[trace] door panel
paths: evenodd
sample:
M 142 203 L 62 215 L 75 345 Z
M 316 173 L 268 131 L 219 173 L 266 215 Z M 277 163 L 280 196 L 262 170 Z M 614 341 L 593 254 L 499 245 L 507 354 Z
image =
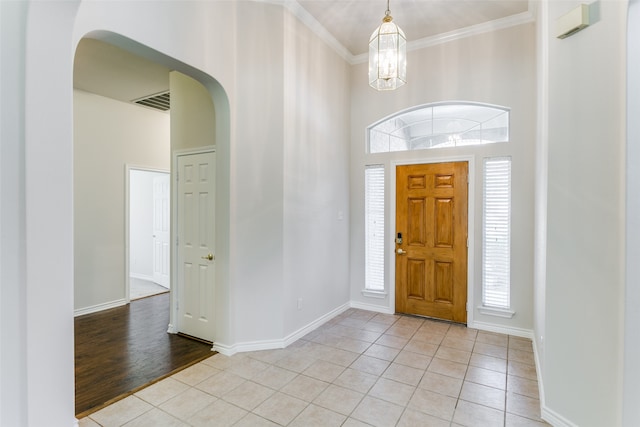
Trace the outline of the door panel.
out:
M 467 283 L 467 268 L 468 162 L 463 162 L 399 166 L 396 171 L 396 233 L 402 233 L 402 243 L 396 243 L 396 312 L 440 318 L 466 323 Z
M 214 298 L 215 280 L 215 152 L 178 156 L 178 192 L 179 196 L 178 215 L 178 277 L 179 283 L 178 302 L 179 332 L 212 342 L 214 338 L 214 327 L 213 323 L 215 302 Z
M 421 259 L 408 259 L 408 269 L 407 282 L 408 288 L 407 297 L 421 300 L 426 298 L 425 292 L 427 288 L 424 284 L 425 282 L 425 278 L 424 274 L 426 270 L 425 260 Z
M 442 248 L 453 248 L 453 199 L 435 199 L 435 213 L 434 217 L 435 225 L 434 227 L 435 231 L 435 246 Z

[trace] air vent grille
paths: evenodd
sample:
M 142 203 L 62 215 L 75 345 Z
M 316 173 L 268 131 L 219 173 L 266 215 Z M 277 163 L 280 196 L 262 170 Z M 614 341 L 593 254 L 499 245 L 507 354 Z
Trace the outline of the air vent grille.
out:
M 170 108 L 170 92 L 165 92 L 138 99 L 133 101 L 135 103 L 147 107 L 162 111 L 168 111 Z

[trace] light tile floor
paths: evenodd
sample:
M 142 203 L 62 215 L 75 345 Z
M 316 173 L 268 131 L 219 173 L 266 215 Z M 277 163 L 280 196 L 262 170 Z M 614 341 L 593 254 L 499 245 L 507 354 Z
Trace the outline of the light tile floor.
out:
M 217 354 L 80 420 L 80 427 L 101 426 L 299 426 L 310 427 L 405 426 L 540 427 L 548 425 L 541 420 L 537 379 L 531 340 L 474 330 L 463 326 L 406 316 L 380 314 L 356 309 L 349 309 L 285 349 L 240 353 L 230 357 Z

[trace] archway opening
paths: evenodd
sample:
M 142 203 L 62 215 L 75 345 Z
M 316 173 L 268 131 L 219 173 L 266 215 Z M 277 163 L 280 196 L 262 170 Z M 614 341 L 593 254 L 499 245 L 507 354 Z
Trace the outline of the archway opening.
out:
M 128 275 L 127 231 L 123 216 L 126 192 L 124 184 L 127 171 L 132 165 L 170 170 L 172 153 L 183 147 L 173 142 L 169 130 L 169 115 L 134 105 L 140 97 L 136 94 L 109 95 L 126 87 L 113 74 L 107 84 L 101 82 L 107 93 L 88 90 L 78 95 L 74 83 L 74 210 L 76 219 L 75 230 L 75 315 L 97 312 L 128 303 Z M 229 171 L 228 167 L 229 139 L 229 103 L 223 88 L 214 78 L 192 67 L 127 38 L 108 32 L 92 32 L 79 43 L 86 41 L 120 51 L 126 67 L 143 67 L 142 74 L 150 81 L 152 72 L 164 74 L 168 85 L 170 72 L 177 71 L 196 81 L 214 106 L 206 120 L 212 123 L 212 130 L 205 145 L 216 145 L 221 166 L 217 168 L 216 229 L 228 230 Z M 167 319 L 162 327 L 172 332 L 175 324 L 176 293 L 172 291 L 170 298 L 166 295 L 163 305 Z M 218 261 L 216 280 L 220 285 L 215 292 L 225 296 L 227 265 Z M 216 252 L 221 260 L 228 259 L 228 234 L 223 231 L 217 241 Z M 167 366 L 168 372 L 152 369 L 158 376 L 149 380 L 151 382 L 176 370 L 172 362 Z M 219 302 L 223 309 L 216 311 L 218 318 L 225 319 L 224 298 L 217 296 L 213 300 Z M 165 87 L 154 88 L 144 89 L 150 94 L 166 95 Z M 86 128 L 92 128 L 93 133 L 81 148 L 77 138 L 87 138 Z M 96 409 L 79 411 L 76 401 L 76 413 L 89 413 Z M 130 335 L 131 329 L 122 327 L 120 332 Z M 91 231 L 107 232 L 102 237 L 96 236 Z M 191 143 L 191 148 L 203 145 L 197 141 Z M 98 172 L 98 167 L 108 167 L 103 173 Z M 127 86 L 142 86 L 139 81 Z M 173 267 L 176 259 L 172 256 L 170 261 Z M 138 120 L 145 120 L 145 124 L 134 123 Z M 77 224 L 82 217 L 86 223 Z M 89 282 L 99 277 L 92 286 Z

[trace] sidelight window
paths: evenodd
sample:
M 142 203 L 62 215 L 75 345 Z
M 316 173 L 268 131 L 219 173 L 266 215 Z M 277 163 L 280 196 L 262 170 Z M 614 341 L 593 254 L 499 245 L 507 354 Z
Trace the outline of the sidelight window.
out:
M 511 197 L 511 157 L 493 157 L 484 159 L 483 224 L 483 289 L 482 296 L 483 306 L 505 309 L 510 308 L 510 241 Z
M 384 292 L 384 188 L 384 165 L 371 165 L 365 167 L 365 290 L 379 292 Z

